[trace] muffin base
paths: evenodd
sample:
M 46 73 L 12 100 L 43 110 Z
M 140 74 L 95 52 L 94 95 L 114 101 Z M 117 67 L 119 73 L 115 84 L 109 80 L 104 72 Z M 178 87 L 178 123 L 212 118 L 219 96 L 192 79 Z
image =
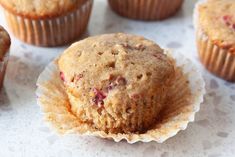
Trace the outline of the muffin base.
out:
M 203 100 L 203 96 L 205 92 L 205 85 L 201 75 L 196 68 L 192 65 L 190 60 L 186 59 L 178 53 L 174 53 L 173 57 L 176 61 L 177 72 L 176 79 L 173 86 L 171 88 L 168 97 L 172 99 L 166 102 L 166 107 L 162 111 L 158 120 L 155 125 L 144 133 L 134 133 L 120 134 L 108 133 L 98 130 L 91 125 L 90 124 L 81 122 L 71 110 L 71 108 L 68 97 L 65 91 L 64 85 L 59 76 L 59 71 L 56 62 L 52 62 L 42 73 L 39 77 L 37 84 L 38 87 L 36 93 L 38 98 L 37 101 L 43 111 L 45 120 L 50 123 L 57 132 L 62 134 L 69 133 L 84 135 L 88 135 L 111 139 L 118 142 L 124 139 L 129 143 L 134 143 L 140 141 L 145 142 L 156 141 L 160 143 L 164 142 L 167 139 L 177 134 L 178 131 L 186 129 L 188 123 L 194 121 L 195 112 L 199 111 L 200 104 Z
M 31 44 L 39 46 L 56 46 L 63 45 L 72 41 L 80 37 L 85 31 L 87 27 L 92 6 L 94 0 L 89 0 L 76 10 L 66 15 L 53 18 L 39 19 L 33 19 L 20 16 L 10 12 L 8 10 L 4 10 L 7 22 L 11 30 L 16 37 L 25 42 Z
M 120 15 L 126 17 L 134 19 L 145 20 L 162 20 L 166 18 L 171 16 L 176 13 L 181 6 L 183 2 L 183 0 L 147 0 L 149 1 L 143 0 L 124 0 L 126 1 L 120 0 L 108 0 L 109 4 L 113 11 L 114 11 Z

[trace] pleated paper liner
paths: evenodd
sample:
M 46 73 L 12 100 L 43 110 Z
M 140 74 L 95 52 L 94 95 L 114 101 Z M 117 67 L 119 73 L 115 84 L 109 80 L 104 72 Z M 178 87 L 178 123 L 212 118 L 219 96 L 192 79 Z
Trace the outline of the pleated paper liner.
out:
M 5 9 L 4 11 L 8 25 L 15 36 L 21 40 L 27 43 L 39 46 L 56 46 L 63 45 L 72 41 L 80 37 L 86 30 L 92 8 L 93 0 L 87 0 L 83 5 L 74 11 L 69 13 L 66 15 L 52 18 L 38 19 L 33 19 L 20 16 L 13 13 Z
M 213 42 L 209 40 L 209 39 L 201 30 L 197 30 L 197 46 L 200 59 L 203 64 L 210 72 L 223 79 L 228 81 L 235 82 L 235 54 L 232 53 L 225 49 L 221 48 L 213 43 Z
M 198 11 L 198 6 L 203 3 L 207 1 L 203 0 L 198 2 L 195 8 L 194 13 L 194 25 L 196 29 L 196 40 L 198 51 L 199 57 L 203 65 L 212 73 L 219 77 L 224 79 L 225 80 L 235 82 L 235 54 L 228 51 L 230 50 L 226 49 L 225 49 L 214 44 L 209 38 L 206 33 L 204 33 L 202 28 L 200 26 L 198 19 L 199 14 Z
M 188 123 L 194 121 L 195 112 L 199 111 L 200 104 L 203 100 L 203 96 L 205 92 L 204 86 L 205 86 L 203 79 L 200 73 L 190 60 L 187 59 L 179 53 L 174 53 L 166 52 L 170 57 L 172 56 L 176 61 L 176 79 L 173 85 L 169 91 L 168 100 L 165 108 L 161 112 L 159 119 L 153 127 L 143 134 L 134 133 L 124 134 L 118 133 L 120 134 L 105 133 L 104 131 L 100 131 L 87 124 L 81 123 L 76 116 L 76 115 L 71 112 L 69 101 L 62 82 L 59 76 L 59 71 L 56 62 L 50 63 L 40 75 L 37 82 L 38 87 L 36 92 L 37 96 L 37 101 L 41 108 L 44 114 L 44 117 L 58 133 L 64 134 L 69 133 L 81 135 L 85 135 L 96 136 L 104 138 L 112 139 L 117 142 L 125 139 L 129 143 L 134 143 L 139 141 L 146 142 L 155 141 L 161 143 L 175 135 L 181 130 L 186 129 Z
M 181 6 L 183 2 L 183 0 L 135 0 L 108 0 L 110 7 L 117 13 L 122 16 L 134 19 L 145 20 L 161 20 L 171 16 L 176 13 Z

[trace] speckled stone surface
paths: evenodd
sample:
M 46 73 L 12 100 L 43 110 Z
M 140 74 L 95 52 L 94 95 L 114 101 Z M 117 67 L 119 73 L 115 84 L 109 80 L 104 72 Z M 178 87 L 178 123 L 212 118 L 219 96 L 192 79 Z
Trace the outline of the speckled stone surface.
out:
M 164 47 L 174 48 L 177 52 L 181 52 L 193 60 L 202 71 L 206 84 L 207 93 L 205 96 L 205 101 L 201 106 L 201 110 L 196 116 L 195 123 L 191 123 L 186 130 L 179 133 L 174 137 L 162 144 L 158 144 L 154 142 L 146 143 L 139 143 L 130 145 L 125 142 L 116 143 L 112 141 L 91 137 L 80 137 L 72 135 L 64 136 L 60 137 L 48 128 L 42 118 L 42 114 L 39 107 L 36 103 L 35 91 L 36 87 L 35 83 L 38 76 L 43 69 L 53 58 L 61 53 L 67 47 L 53 48 L 40 48 L 31 46 L 23 43 L 13 37 L 12 44 L 11 55 L 6 77 L 5 86 L 0 95 L 0 157 L 35 157 L 39 156 L 48 157 L 70 157 L 77 156 L 92 157 L 99 156 L 106 157 L 110 156 L 117 157 L 121 156 L 128 157 L 146 157 L 150 156 L 163 157 L 180 157 L 184 156 L 197 157 L 233 157 L 235 153 L 235 85 L 219 79 L 208 73 L 201 65 L 198 60 L 195 46 L 194 33 L 192 22 L 192 12 L 194 4 L 197 0 L 186 0 L 182 10 L 175 16 L 167 20 L 160 22 L 142 22 L 130 20 L 120 17 L 113 13 L 107 5 L 106 1 L 102 0 L 96 0 L 89 28 L 85 36 L 105 33 L 118 32 L 127 32 L 142 35 L 157 42 Z M 0 24 L 6 26 L 2 11 L 0 11 Z

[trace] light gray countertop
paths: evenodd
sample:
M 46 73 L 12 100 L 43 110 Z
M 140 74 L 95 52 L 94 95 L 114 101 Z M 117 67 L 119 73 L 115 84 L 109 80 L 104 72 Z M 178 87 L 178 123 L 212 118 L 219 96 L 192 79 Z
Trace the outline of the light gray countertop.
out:
M 51 48 L 41 48 L 28 45 L 21 42 L 12 36 L 12 45 L 10 54 L 10 61 L 8 66 L 4 89 L 0 94 L 0 157 L 50 157 L 59 156 L 63 157 L 80 156 L 89 157 L 100 156 L 104 157 L 107 156 L 146 157 L 150 156 L 163 157 L 201 156 L 212 157 L 231 157 L 235 155 L 235 84 L 228 83 L 217 78 L 206 71 L 201 65 L 198 60 L 195 44 L 195 40 L 194 31 L 192 23 L 192 11 L 196 0 L 186 0 L 182 9 L 177 15 L 167 20 L 160 22 L 142 22 L 130 20 L 118 16 L 111 11 L 105 0 L 95 0 L 93 11 L 88 30 L 85 36 L 114 32 L 127 32 L 142 35 L 155 41 L 163 47 L 174 48 L 176 52 L 180 52 L 194 61 L 201 70 L 206 83 L 207 94 L 205 96 L 205 101 L 201 106 L 201 110 L 197 113 L 195 122 L 190 124 L 186 130 L 179 133 L 162 144 L 158 144 L 154 142 L 146 143 L 128 144 L 125 142 L 116 143 L 112 141 L 91 137 L 82 137 L 71 135 L 59 137 L 52 131 L 47 126 L 42 118 L 42 114 L 36 102 L 35 90 L 37 77 L 48 63 L 55 57 L 61 53 L 67 47 Z M 0 11 L 0 23 L 7 29 L 2 11 Z

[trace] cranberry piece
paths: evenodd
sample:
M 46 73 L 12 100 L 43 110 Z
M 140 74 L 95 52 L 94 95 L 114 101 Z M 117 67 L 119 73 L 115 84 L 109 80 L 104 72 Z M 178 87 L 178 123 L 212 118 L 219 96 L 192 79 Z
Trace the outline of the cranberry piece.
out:
M 95 88 L 93 90 L 96 96 L 98 96 L 99 99 L 105 99 L 106 97 L 103 92 Z
M 232 17 L 229 15 L 225 15 L 224 17 L 223 15 L 223 20 L 226 21 L 230 21 Z
M 222 17 L 224 21 L 227 21 L 228 17 L 227 15 L 226 15 Z
M 63 72 L 60 72 L 60 77 L 62 81 L 65 81 L 65 77 Z
M 103 101 L 106 97 L 106 95 L 101 91 L 95 88 L 94 87 L 93 91 L 95 95 L 95 97 L 91 100 L 96 104 L 94 105 L 98 105 L 98 107 L 102 107 L 104 105 L 104 101 Z
M 232 16 L 228 15 L 223 16 L 222 18 L 224 22 L 227 26 L 231 26 Z

